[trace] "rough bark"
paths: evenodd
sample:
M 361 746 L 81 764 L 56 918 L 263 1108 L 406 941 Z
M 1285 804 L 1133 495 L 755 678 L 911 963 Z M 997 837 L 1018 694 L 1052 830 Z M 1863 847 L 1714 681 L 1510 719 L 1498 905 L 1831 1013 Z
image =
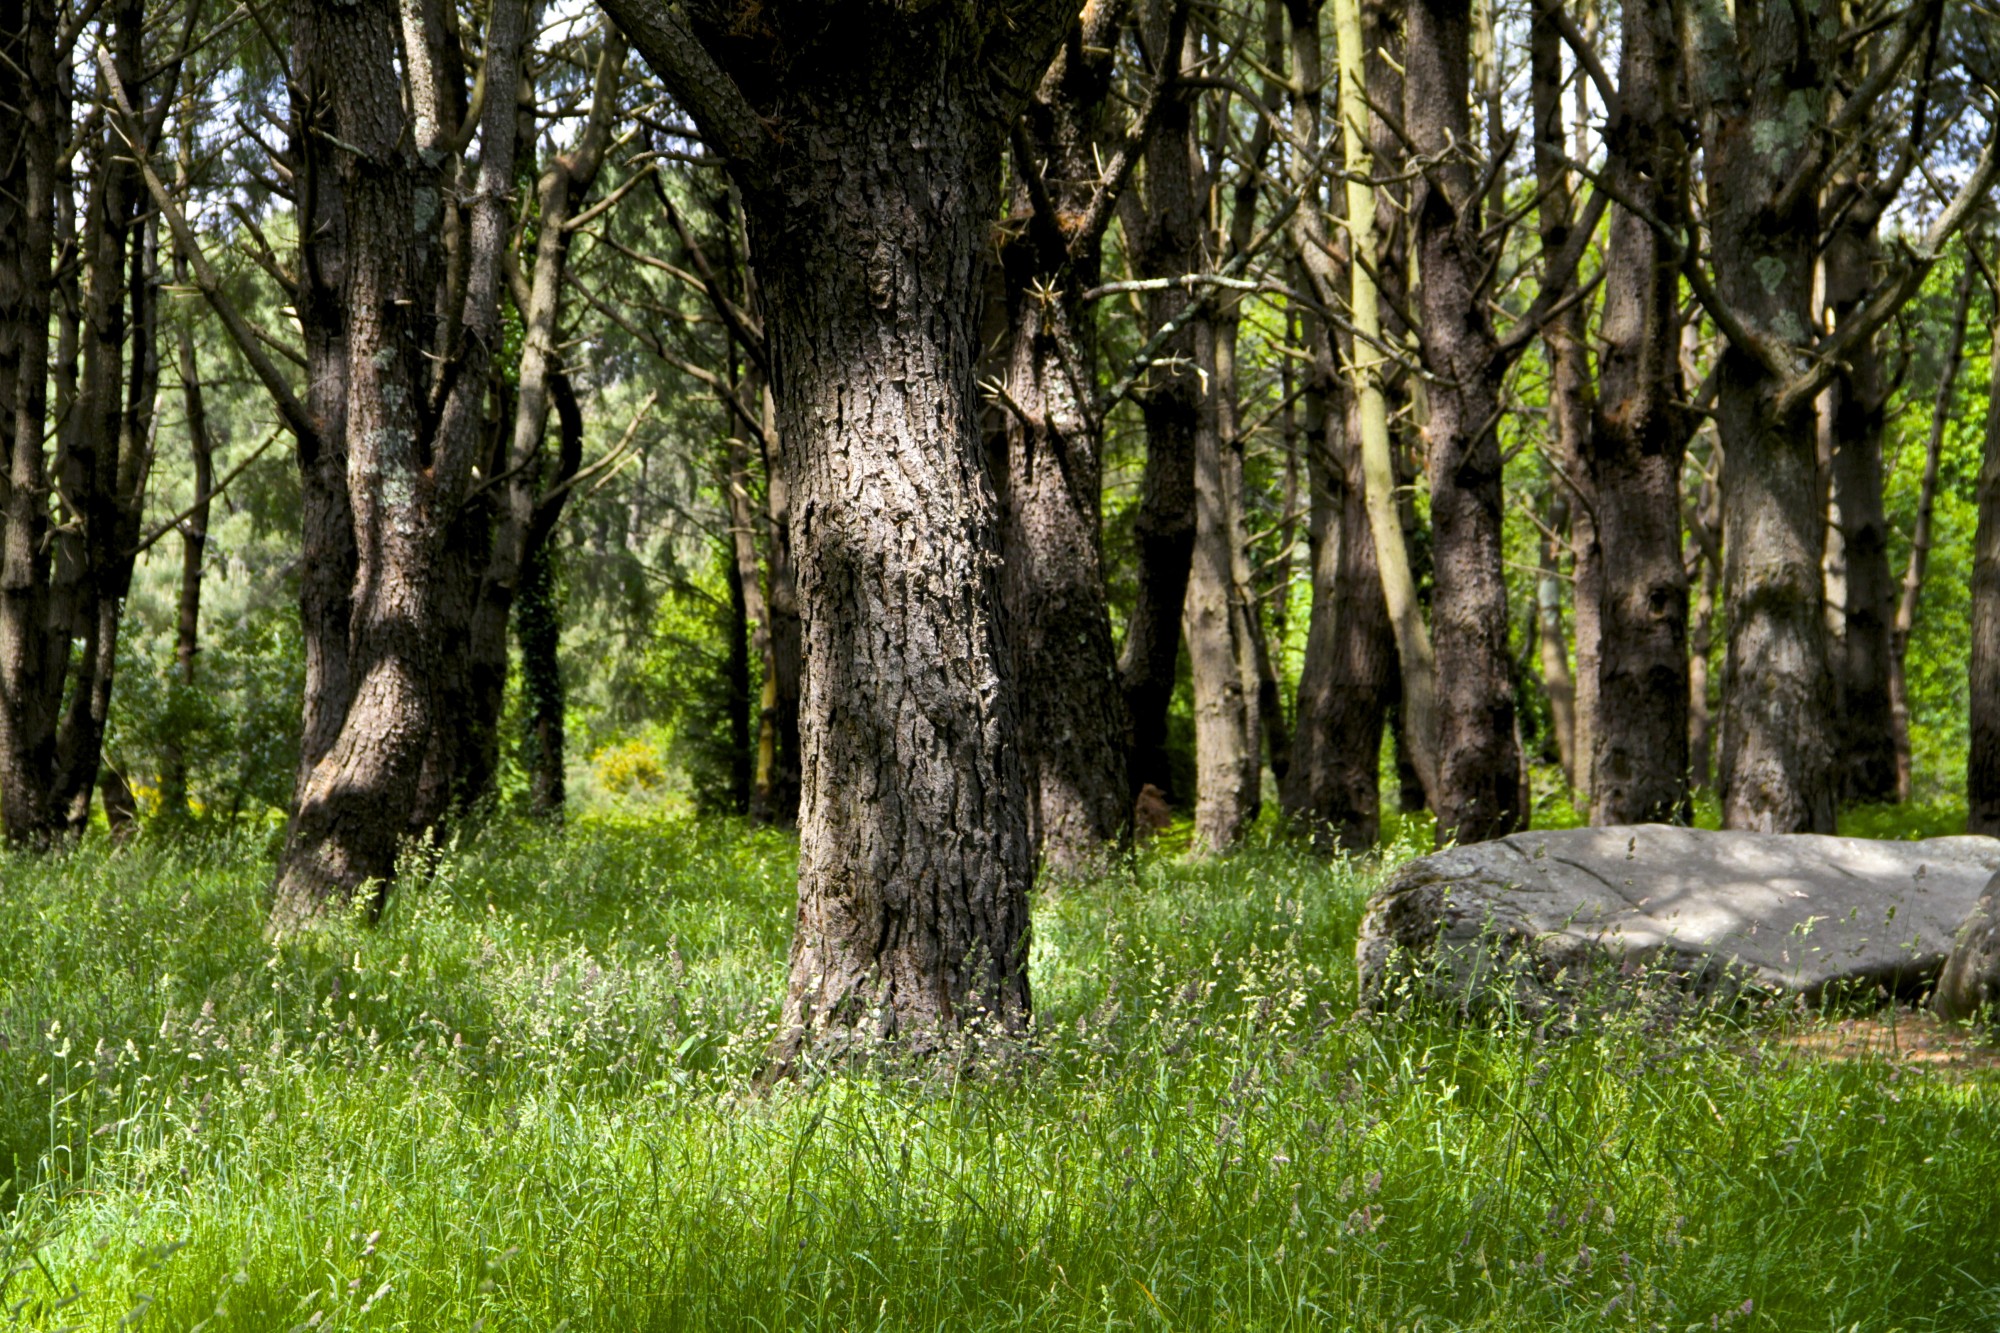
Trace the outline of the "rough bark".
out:
M 1954 404 L 1957 378 L 1962 364 L 1976 270 L 1968 255 L 1962 266 L 1927 439 L 1910 551 L 1901 581 L 1891 633 L 1889 691 L 1895 758 L 1895 800 L 1909 802 L 1912 794 L 1912 760 L 1906 668 L 1908 649 L 1916 623 L 1933 537 L 1933 524 L 1944 436 Z
M 1415 182 L 1413 208 L 1419 287 L 1416 311 L 1424 360 L 1431 377 L 1425 421 L 1435 568 L 1432 621 L 1437 663 L 1438 779 L 1433 799 L 1440 837 L 1470 843 L 1508 834 L 1521 825 L 1520 764 L 1501 539 L 1501 462 L 1497 431 L 1499 376 L 1504 367 L 1485 305 L 1490 241 L 1482 231 L 1477 175 L 1461 147 L 1470 142 L 1469 91 L 1470 8 L 1467 0 L 1413 0 L 1408 7 L 1404 123 L 1416 150 L 1435 161 Z
M 1814 190 L 1788 187 L 1817 168 L 1815 127 L 1824 117 L 1829 38 L 1799 9 L 1776 5 L 1737 8 L 1689 6 L 1681 40 L 1702 141 L 1714 288 L 1736 326 L 1717 369 L 1717 421 L 1722 459 L 1723 603 L 1728 617 L 1718 772 L 1724 827 L 1774 832 L 1832 832 L 1837 792 L 1829 727 L 1835 701 L 1828 667 L 1821 569 L 1825 523 L 1817 483 L 1812 397 L 1786 393 L 1781 360 L 1808 338 L 1818 217 Z
M 395 9 L 384 0 L 349 4 L 302 0 L 293 17 L 299 121 L 324 113 L 337 152 L 319 157 L 317 185 L 337 188 L 343 226 L 338 338 L 318 330 L 320 342 L 342 344 L 346 490 L 356 552 L 346 665 L 352 691 L 323 751 L 308 765 L 278 869 L 272 928 L 287 930 L 344 907 L 368 884 L 376 907 L 395 873 L 399 838 L 417 801 L 439 702 L 443 544 L 464 499 L 477 453 L 490 355 L 498 340 L 502 252 L 510 231 L 507 205 L 516 133 L 511 98 L 487 98 L 479 125 L 480 156 L 463 236 L 450 236 L 455 209 L 442 206 L 452 164 L 441 148 L 446 129 L 407 114 L 401 71 L 422 65 L 417 46 L 399 44 Z M 516 87 L 526 14 L 521 0 L 496 4 L 487 35 L 486 77 L 499 89 Z M 441 281 L 452 295 L 442 316 L 430 297 Z
M 0 493 L 0 822 L 10 843 L 35 844 L 48 839 L 53 818 L 48 788 L 53 757 L 55 710 L 45 676 L 49 582 L 48 493 L 43 435 L 47 419 L 58 140 L 67 132 L 59 116 L 55 6 L 47 0 L 29 0 L 13 9 L 15 21 L 0 25 L 0 445 L 5 447 L 6 485 Z
M 732 155 L 758 262 L 792 502 L 804 644 L 799 908 L 776 1063 L 788 1067 L 805 1043 L 833 1051 L 858 1038 L 898 1038 L 919 1049 L 968 1024 L 1016 1030 L 1028 1017 L 1027 896 L 1033 866 L 1009 647 L 1002 631 L 996 505 L 983 473 L 977 415 L 978 268 L 997 203 L 997 165 L 1014 95 L 1045 63 L 1067 22 L 1062 6 L 770 5 L 742 36 L 721 7 L 610 0 L 613 14 L 709 137 Z
M 1001 505 L 1002 590 L 1020 695 L 1021 744 L 1029 785 L 1031 835 L 1044 865 L 1067 872 L 1082 869 L 1125 834 L 1131 809 L 1124 749 L 1127 729 L 1105 598 L 1100 533 L 1101 441 L 1090 403 L 1098 362 L 1094 326 L 1081 298 L 1101 274 L 1101 240 L 1098 163 L 1107 152 L 1108 106 L 1118 17 L 1115 6 L 1097 5 L 1082 14 L 1024 111 L 1011 229 L 998 255 L 1008 333 L 997 376 L 1002 387 L 1002 437 L 995 478 Z M 1040 189 L 1030 189 L 1027 173 L 1038 174 Z
M 1604 306 L 1599 333 L 1600 392 L 1587 425 L 1582 489 L 1594 517 L 1589 536 L 1594 570 L 1588 588 L 1579 564 L 1577 603 L 1595 605 L 1594 651 L 1586 659 L 1579 629 L 1579 660 L 1595 682 L 1589 783 L 1592 823 L 1684 823 L 1690 820 L 1688 578 L 1681 551 L 1680 475 L 1692 418 L 1684 409 L 1679 352 L 1681 332 L 1675 255 L 1641 212 L 1676 225 L 1684 215 L 1688 164 L 1674 97 L 1676 52 L 1667 5 L 1650 0 L 1626 5 L 1619 77 L 1620 117 L 1611 131 L 1623 205 L 1613 210 L 1604 268 Z

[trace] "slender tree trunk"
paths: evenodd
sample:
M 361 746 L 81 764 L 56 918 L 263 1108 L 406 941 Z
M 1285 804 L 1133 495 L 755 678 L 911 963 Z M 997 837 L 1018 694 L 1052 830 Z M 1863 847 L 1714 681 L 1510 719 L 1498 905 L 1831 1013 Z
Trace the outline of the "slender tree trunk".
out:
M 1432 617 L 1437 659 L 1438 781 L 1434 799 L 1440 837 L 1470 843 L 1504 835 L 1521 826 L 1520 764 L 1501 539 L 1501 462 L 1497 431 L 1500 356 L 1484 302 L 1489 243 L 1482 235 L 1477 178 L 1461 147 L 1470 142 L 1469 0 L 1413 0 L 1408 9 L 1404 124 L 1417 150 L 1437 160 L 1416 183 L 1413 209 L 1420 284 L 1417 311 L 1425 363 L 1431 374 L 1425 423 L 1435 567 Z
M 1690 821 L 1688 577 L 1682 554 L 1680 475 L 1692 418 L 1681 407 L 1679 282 L 1673 254 L 1647 221 L 1623 207 L 1613 207 L 1604 268 L 1605 299 L 1598 357 L 1601 393 L 1588 422 L 1583 487 L 1592 510 L 1593 586 L 1577 595 L 1596 604 L 1595 650 L 1585 672 L 1596 680 L 1589 783 L 1593 824 Z M 1625 200 L 1665 221 L 1684 217 L 1687 163 L 1674 100 L 1676 52 L 1669 8 L 1658 0 L 1627 4 L 1620 67 L 1621 120 L 1612 128 L 1617 171 Z
M 1833 741 L 1843 798 L 1856 801 L 1886 801 L 1895 793 L 1895 753 L 1891 692 L 1891 631 L 1897 592 L 1888 557 L 1882 448 L 1888 402 L 1875 338 L 1859 342 L 1822 395 L 1821 424 L 1825 432 L 1830 496 L 1829 548 L 1838 547 L 1843 586 L 1829 652 L 1838 711 Z M 1821 257 L 1825 311 L 1832 328 L 1856 316 L 1876 286 L 1881 254 L 1877 228 L 1881 207 L 1870 188 L 1850 181 L 1863 198 L 1843 210 Z
M 2000 351 L 1989 350 L 1988 408 L 1981 466 L 1976 489 L 1977 517 L 1972 568 L 1969 681 L 1969 744 L 1967 764 L 1968 833 L 2000 835 Z M 2000 288 L 1992 293 L 2000 310 Z
M 1093 204 L 1116 39 L 1114 7 L 1100 5 L 1074 25 L 1023 117 L 1023 140 L 1035 160 L 1017 163 L 1017 172 L 1040 172 L 1050 213 L 1038 213 L 1025 180 L 1017 188 L 1014 209 L 1021 228 L 999 256 L 1009 334 L 1000 374 L 1005 390 L 1004 439 L 997 480 L 1001 506 L 1002 587 L 1020 692 L 1021 743 L 1029 783 L 1031 836 L 1045 865 L 1064 871 L 1081 870 L 1124 834 L 1132 811 L 1124 748 L 1127 727 L 1104 592 L 1100 531 L 1101 441 L 1090 410 L 1097 360 L 1092 324 L 1080 296 L 1101 276 L 1101 236 L 1079 231 Z
M 46 678 L 50 574 L 48 492 L 43 436 L 47 419 L 58 143 L 68 132 L 58 85 L 55 6 L 48 0 L 28 0 L 14 10 L 19 22 L 0 24 L 0 445 L 5 447 L 6 485 L 0 493 L 0 823 L 12 844 L 40 845 L 50 837 L 54 816 L 49 797 L 58 693 Z
M 1827 35 L 1800 10 L 1774 5 L 1739 8 L 1732 16 L 1718 7 L 1689 8 L 1682 38 L 1703 144 L 1714 286 L 1753 346 L 1731 340 L 1718 365 L 1717 419 L 1722 459 L 1723 602 L 1728 618 L 1719 778 L 1724 826 L 1773 832 L 1832 832 L 1837 794 L 1830 729 L 1835 703 L 1828 666 L 1821 567 L 1825 526 L 1817 481 L 1813 404 L 1781 396 L 1782 381 L 1757 348 L 1798 348 L 1808 337 L 1819 217 L 1813 190 L 1787 188 L 1812 168 L 1816 130 L 1824 115 Z
M 760 710 L 759 761 L 754 814 L 763 821 L 789 828 L 797 823 L 801 780 L 800 716 L 799 708 L 803 658 L 802 630 L 792 549 L 790 486 L 786 472 L 786 457 L 778 431 L 774 398 L 767 384 L 760 393 L 768 452 L 765 458 L 768 602 L 771 629 Z
M 490 797 L 499 768 L 500 726 L 508 674 L 508 629 L 528 567 L 554 532 L 581 457 L 566 450 L 551 470 L 544 445 L 557 379 L 563 373 L 559 349 L 563 299 L 573 232 L 568 226 L 595 186 L 610 139 L 627 50 L 622 36 L 609 23 L 596 63 L 592 100 L 582 133 L 573 147 L 552 157 L 535 182 L 538 228 L 532 266 L 515 297 L 524 336 L 511 401 L 512 410 L 497 427 L 491 475 L 504 480 L 464 516 L 469 528 L 447 544 L 464 567 L 452 583 L 463 601 L 443 617 L 467 646 L 463 654 L 448 658 L 446 713 L 463 736 L 434 757 L 447 770 L 437 776 L 446 798 L 420 816 L 419 827 Z M 533 149 L 534 123 L 527 121 L 516 140 L 521 149 Z
M 182 563 L 176 615 L 175 672 L 179 688 L 192 691 L 197 679 L 197 660 L 200 647 L 200 614 L 214 478 L 213 465 L 214 452 L 190 312 L 181 317 L 176 332 L 176 354 L 193 475 L 192 503 L 181 525 Z M 177 819 L 191 814 L 187 756 L 179 736 L 173 736 L 164 747 L 160 785 L 161 813 Z M 183 127 L 179 175 L 185 188 L 192 174 L 192 124 Z M 187 256 L 176 251 L 174 262 L 175 285 L 184 288 L 188 285 Z
M 1696 501 L 1690 529 L 1692 561 L 1701 573 L 1691 619 L 1688 671 L 1688 742 L 1690 757 L 1690 788 L 1707 789 L 1713 780 L 1714 721 L 1711 703 L 1710 663 L 1721 576 L 1721 524 L 1717 489 L 1712 481 L 1703 481 Z
M 1559 495 L 1553 495 L 1545 502 L 1536 578 L 1536 635 L 1542 686 L 1547 698 L 1556 753 L 1571 790 L 1587 795 L 1587 759 L 1579 763 L 1576 696 L 1577 677 L 1572 673 L 1563 617 L 1558 537 L 1570 525 L 1571 505 Z
M 1943 441 L 1954 402 L 1956 382 L 1961 367 L 1976 271 L 1968 255 L 1962 266 L 1926 447 L 1910 551 L 1900 587 L 1890 639 L 1890 699 L 1895 758 L 1895 800 L 1903 804 L 1912 798 L 1912 760 L 1906 668 L 1908 650 L 1916 622 L 1933 536 L 1932 532 Z
M 1343 392 L 1333 334 L 1310 309 L 1300 316 L 1311 359 L 1304 391 L 1307 471 L 1310 485 L 1309 542 L 1312 600 L 1296 702 L 1292 759 L 1280 787 L 1286 817 L 1304 827 L 1316 845 L 1363 852 L 1379 839 L 1381 741 L 1386 709 L 1396 693 L 1397 659 L 1369 517 L 1358 395 Z M 1291 0 L 1291 108 L 1295 137 L 1316 152 L 1326 136 L 1321 127 L 1323 69 L 1319 0 Z M 1354 274 L 1336 269 L 1325 246 L 1327 227 L 1306 204 L 1293 226 L 1293 247 L 1299 268 L 1317 301 L 1331 308 L 1352 291 Z M 1304 188 L 1314 167 L 1295 149 L 1291 158 L 1293 188 Z M 1347 360 L 1374 360 L 1373 348 L 1348 346 Z M 1358 194 L 1372 221 L 1377 204 L 1364 186 Z
M 1185 631 L 1192 669 L 1197 773 L 1195 840 L 1207 851 L 1224 851 L 1240 838 L 1257 813 L 1260 764 L 1254 690 L 1246 689 L 1244 666 L 1248 648 L 1236 590 L 1233 552 L 1239 545 L 1240 458 L 1224 431 L 1222 400 L 1232 392 L 1223 376 L 1234 377 L 1233 355 L 1222 350 L 1223 339 L 1213 320 L 1197 319 L 1196 324 L 1196 363 L 1209 380 L 1195 432 L 1196 535 L 1185 607 Z
M 1551 525 L 1566 532 L 1572 556 L 1572 606 L 1578 670 L 1571 674 L 1561 620 L 1560 579 L 1539 576 L 1536 594 L 1555 593 L 1554 602 L 1538 605 L 1542 670 L 1568 784 L 1587 796 L 1593 790 L 1592 763 L 1600 631 L 1601 557 L 1585 461 L 1595 403 L 1585 331 L 1586 308 L 1580 303 L 1548 322 L 1542 334 L 1550 367 L 1548 416 L 1552 462 L 1561 475 L 1551 484 L 1563 494 L 1559 504 L 1564 523 L 1554 524 L 1556 505 L 1551 504 Z M 1563 0 L 1541 0 L 1530 28 L 1531 95 L 1539 241 L 1544 257 L 1560 254 L 1569 242 L 1575 223 L 1563 102 L 1563 40 L 1549 7 Z M 1553 570 L 1555 545 L 1545 537 L 1543 563 Z M 1582 503 L 1570 503 L 1572 490 L 1585 498 Z
M 1166 363 L 1151 368 L 1148 385 L 1139 395 L 1147 446 L 1139 507 L 1135 520 L 1138 584 L 1120 668 L 1131 731 L 1128 778 L 1135 791 L 1149 785 L 1175 800 L 1188 794 L 1174 791 L 1167 749 L 1167 719 L 1176 682 L 1183 620 L 1197 538 L 1196 453 L 1202 407 L 1194 329 L 1188 325 L 1161 350 Z M 1146 144 L 1144 189 L 1127 210 L 1127 234 L 1135 274 L 1142 278 L 1174 278 L 1201 271 L 1206 182 L 1195 144 L 1194 94 L 1175 90 L 1157 114 Z M 1144 326 L 1149 334 L 1178 317 L 1193 296 L 1182 288 L 1146 294 Z M 1165 5 L 1154 5 L 1152 41 L 1167 46 Z M 1171 50 L 1167 58 L 1179 63 L 1184 53 Z

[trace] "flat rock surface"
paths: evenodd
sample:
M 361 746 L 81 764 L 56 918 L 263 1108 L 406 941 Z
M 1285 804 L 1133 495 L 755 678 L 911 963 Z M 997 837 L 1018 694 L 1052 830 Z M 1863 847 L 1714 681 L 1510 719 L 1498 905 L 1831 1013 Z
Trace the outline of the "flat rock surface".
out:
M 1373 1004 L 1390 999 L 1406 978 L 1480 1008 L 1510 989 L 1517 1001 L 1534 1003 L 1596 975 L 1667 976 L 1685 991 L 1799 994 L 1815 1000 L 1830 989 L 1911 994 L 1935 981 L 1956 933 L 2000 863 L 2000 840 L 1970 836 L 1895 842 L 1825 836 L 1722 832 L 1650 825 L 1532 832 L 1437 853 L 1403 865 L 1368 901 L 1357 946 L 1363 997 Z

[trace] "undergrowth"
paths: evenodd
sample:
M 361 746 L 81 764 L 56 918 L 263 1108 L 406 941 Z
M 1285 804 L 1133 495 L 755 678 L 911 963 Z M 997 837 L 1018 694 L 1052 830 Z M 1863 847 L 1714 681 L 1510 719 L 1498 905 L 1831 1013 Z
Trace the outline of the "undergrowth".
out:
M 764 1094 L 752 1086 L 774 1018 L 792 909 L 790 844 L 725 822 L 585 820 L 566 832 L 488 829 L 399 892 L 385 920 L 271 946 L 260 933 L 268 865 L 248 842 L 86 848 L 58 861 L 0 863 L 0 1172 L 8 1172 L 0 1317 L 36 1329 L 1069 1329 L 1993 1329 L 2000 1321 L 2000 1109 L 1993 1075 L 1801 1057 L 1771 1021 L 1710 1020 L 1666 1028 L 1619 1017 L 1566 1034 L 1356 1014 L 1352 937 L 1373 872 L 1270 845 L 1207 864 L 1160 855 L 1039 897 L 1033 962 L 1037 1023 L 1031 1046 L 931 1071 L 816 1072 Z

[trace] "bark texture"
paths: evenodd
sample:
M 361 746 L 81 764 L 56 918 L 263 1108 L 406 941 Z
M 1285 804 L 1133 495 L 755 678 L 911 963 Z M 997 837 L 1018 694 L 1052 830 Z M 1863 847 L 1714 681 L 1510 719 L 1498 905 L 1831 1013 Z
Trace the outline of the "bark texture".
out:
M 727 4 L 662 5 L 615 0 L 609 6 L 650 64 L 733 160 L 760 266 L 780 436 L 786 445 L 804 644 L 799 906 L 777 1063 L 787 1067 L 806 1043 L 835 1051 L 857 1037 L 896 1037 L 918 1049 L 969 1023 L 1014 1030 L 1027 1020 L 1027 894 L 1032 865 L 1011 656 L 1002 628 L 996 504 L 982 469 L 977 392 L 979 266 L 994 210 L 1002 133 L 1015 108 L 1009 93 L 1042 69 L 1069 17 L 1059 5 L 940 6 L 776 4 L 743 14 Z
M 995 477 L 1001 505 L 1002 588 L 1020 693 L 1020 735 L 1029 786 L 1031 836 L 1045 866 L 1064 871 L 1082 870 L 1125 834 L 1131 810 L 1125 755 L 1126 723 L 1105 598 L 1100 532 L 1101 438 L 1091 407 L 1098 358 L 1092 323 L 1081 298 L 1102 273 L 1098 165 L 1107 150 L 1107 111 L 1118 22 L 1115 6 L 1096 5 L 1081 16 L 1028 104 L 1017 146 L 1011 230 L 999 253 L 1008 334 L 1000 368 L 1002 436 Z
M 1404 123 L 1415 149 L 1435 161 L 1414 184 L 1413 210 L 1419 287 L 1416 311 L 1423 357 L 1431 376 L 1424 430 L 1428 456 L 1435 569 L 1432 622 L 1437 664 L 1438 780 L 1433 798 L 1440 837 L 1473 842 L 1506 835 L 1522 825 L 1521 772 L 1501 542 L 1501 461 L 1497 430 L 1501 358 L 1485 305 L 1490 242 L 1482 231 L 1478 176 L 1462 147 L 1472 141 L 1469 111 L 1470 0 L 1413 0 L 1408 7 Z
M 1593 514 L 1587 538 L 1593 572 L 1578 568 L 1577 604 L 1595 603 L 1594 650 L 1586 656 L 1579 628 L 1579 663 L 1594 680 L 1588 786 L 1593 824 L 1686 823 L 1691 817 L 1689 746 L 1688 580 L 1681 549 L 1680 494 L 1682 464 L 1692 419 L 1682 407 L 1677 257 L 1641 212 L 1675 226 L 1684 215 L 1688 160 L 1674 96 L 1676 52 L 1668 7 L 1657 0 L 1638 0 L 1626 6 L 1619 78 L 1621 116 L 1612 128 L 1614 165 L 1627 206 L 1614 207 L 1606 253 L 1599 357 L 1600 393 L 1589 418 L 1581 489 Z
M 1716 417 L 1721 448 L 1723 596 L 1727 628 L 1718 773 L 1724 826 L 1770 832 L 1832 832 L 1836 787 L 1830 729 L 1835 700 L 1828 666 L 1821 570 L 1825 523 L 1817 481 L 1814 415 L 1810 396 L 1787 395 L 1780 361 L 1805 343 L 1810 321 L 1818 215 L 1814 190 L 1787 187 L 1816 170 L 1814 127 L 1824 120 L 1828 38 L 1802 9 L 1770 4 L 1737 9 L 1702 4 L 1686 8 L 1681 40 L 1703 148 L 1714 286 L 1738 327 L 1719 361 Z
M 1379 839 L 1381 742 L 1386 709 L 1396 695 L 1398 664 L 1368 513 L 1358 396 L 1344 391 L 1335 337 L 1325 322 L 1309 309 L 1302 316 L 1303 337 L 1312 357 L 1304 372 L 1304 426 L 1309 495 L 1311 607 L 1297 693 L 1290 762 L 1279 789 L 1286 817 L 1321 847 L 1362 852 Z M 1318 152 L 1323 142 L 1321 89 L 1324 84 L 1320 0 L 1294 0 L 1288 5 L 1291 36 L 1291 113 L 1297 140 Z M 1324 222 L 1303 206 L 1293 228 L 1293 251 L 1306 285 L 1323 307 L 1335 307 L 1354 277 L 1332 263 Z M 1294 188 L 1301 187 L 1312 165 L 1295 151 L 1292 162 Z M 1388 256 L 1378 247 L 1374 262 L 1379 270 Z
M 293 14 L 295 115 L 311 140 L 307 190 L 315 216 L 329 193 L 338 200 L 338 276 L 302 314 L 310 361 L 338 357 L 337 378 L 309 383 L 313 421 L 301 440 L 306 475 L 308 551 L 335 567 L 307 571 L 308 637 L 328 629 L 348 540 L 354 552 L 345 643 L 322 687 L 347 682 L 345 699 L 309 695 L 304 772 L 277 877 L 271 927 L 286 931 L 343 908 L 367 885 L 375 908 L 395 875 L 399 842 L 413 808 L 433 808 L 424 781 L 447 679 L 438 662 L 445 635 L 444 546 L 465 499 L 478 449 L 488 366 L 499 337 L 501 254 L 510 230 L 505 197 L 512 178 L 516 129 L 511 98 L 486 98 L 479 123 L 480 156 L 462 236 L 442 237 L 456 225 L 447 107 L 427 93 L 439 74 L 422 41 L 399 41 L 397 13 L 385 0 L 348 4 L 303 0 Z M 487 30 L 486 78 L 501 89 L 516 87 L 527 18 L 523 0 L 501 0 Z M 348 531 L 331 488 L 337 468 L 343 475 Z M 321 257 L 314 237 L 303 259 L 309 271 Z M 344 448 L 326 449 L 334 420 Z

